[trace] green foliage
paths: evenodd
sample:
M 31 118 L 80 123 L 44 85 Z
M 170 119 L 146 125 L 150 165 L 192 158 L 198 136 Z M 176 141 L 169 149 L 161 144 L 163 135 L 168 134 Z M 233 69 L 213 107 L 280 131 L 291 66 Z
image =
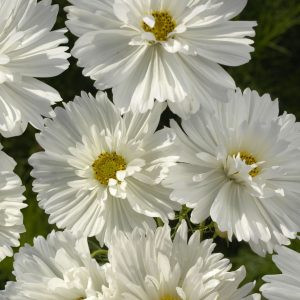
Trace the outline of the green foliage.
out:
M 299 35 L 300 13 L 300 2 L 297 0 L 269 0 L 265 1 L 257 0 L 249 0 L 246 8 L 243 13 L 239 16 L 239 20 L 257 20 L 255 43 L 255 51 L 252 56 L 252 60 L 247 64 L 237 68 L 229 68 L 228 71 L 236 81 L 237 85 L 243 89 L 247 87 L 255 89 L 261 93 L 270 93 L 274 99 L 279 98 L 282 111 L 285 110 L 296 115 L 298 120 L 300 116 L 299 94 L 298 92 L 300 75 L 299 60 L 299 52 L 300 46 Z
M 259 25 L 256 29 L 255 46 L 256 50 L 250 63 L 237 68 L 228 68 L 228 70 L 242 89 L 249 87 L 257 90 L 261 93 L 271 93 L 273 98 L 280 98 L 281 110 L 286 110 L 300 118 L 299 92 L 300 72 L 300 62 L 298 53 L 300 53 L 299 25 L 300 21 L 300 2 L 296 0 L 249 0 L 249 4 L 238 19 L 245 20 L 257 20 Z M 37 206 L 36 195 L 31 191 L 32 179 L 30 175 L 31 168 L 28 164 L 27 159 L 31 154 L 40 150 L 34 138 L 35 130 L 30 126 L 22 136 L 8 139 L 1 138 L 4 150 L 18 162 L 16 170 L 26 187 L 26 202 L 29 206 L 23 210 L 25 226 L 27 231 L 21 236 L 21 245 L 28 243 L 32 244 L 34 237 L 38 235 L 46 236 L 55 227 L 48 224 L 48 216 Z M 247 273 L 246 281 L 257 280 L 256 292 L 262 283 L 261 277 L 265 274 L 278 273 L 277 267 L 272 263 L 271 256 L 264 258 L 259 257 L 252 252 L 247 244 L 234 241 L 230 243 L 224 239 L 216 238 L 217 250 L 223 252 L 232 262 L 235 269 L 242 265 L 246 265 Z M 76 66 L 76 59 L 70 58 L 71 65 L 69 69 L 61 75 L 46 81 L 60 92 L 65 102 L 70 101 L 83 90 L 94 94 L 93 82 L 81 75 L 81 69 Z M 12 269 L 12 258 L 6 258 L 0 265 L 0 288 L 4 287 L 6 280 L 13 280 Z M 64 0 L 57 0 L 53 3 L 60 3 L 60 12 L 56 28 L 64 27 L 65 15 L 63 8 L 68 2 Z M 160 126 L 168 124 L 170 113 L 166 112 L 163 116 Z M 300 241 L 294 241 L 291 247 L 300 252 Z M 70 40 L 69 44 L 71 48 L 75 40 L 72 35 L 68 34 Z M 95 241 L 91 241 L 91 250 L 96 251 Z M 209 231 L 205 233 L 205 237 L 212 237 L 214 233 Z M 212 229 L 209 224 L 200 224 L 206 228 Z M 183 211 L 185 218 L 189 211 Z M 104 254 L 99 252 L 100 256 Z

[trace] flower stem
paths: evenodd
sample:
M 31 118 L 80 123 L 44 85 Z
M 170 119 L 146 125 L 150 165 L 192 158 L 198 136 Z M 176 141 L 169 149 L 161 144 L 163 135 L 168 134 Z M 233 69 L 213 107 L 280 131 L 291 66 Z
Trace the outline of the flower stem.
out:
M 102 249 L 98 249 L 94 251 L 91 255 L 92 259 L 93 258 L 99 255 L 103 255 L 107 256 L 108 252 L 108 250 Z

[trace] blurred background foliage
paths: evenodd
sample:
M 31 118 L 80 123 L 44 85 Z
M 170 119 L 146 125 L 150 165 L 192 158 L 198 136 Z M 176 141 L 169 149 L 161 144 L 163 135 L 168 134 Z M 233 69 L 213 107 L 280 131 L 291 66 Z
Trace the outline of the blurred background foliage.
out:
M 300 98 L 299 94 L 300 74 L 300 60 L 299 56 L 300 50 L 300 0 L 249 0 L 246 9 L 237 19 L 244 20 L 258 20 L 255 41 L 255 50 L 250 63 L 236 68 L 228 68 L 229 72 L 236 81 L 237 85 L 243 89 L 249 87 L 256 90 L 260 93 L 270 93 L 273 99 L 279 98 L 281 110 L 295 114 L 299 121 L 300 115 Z M 25 243 L 32 244 L 34 237 L 38 235 L 46 236 L 56 226 L 48 225 L 48 216 L 38 207 L 35 194 L 31 191 L 32 179 L 30 175 L 31 168 L 27 162 L 29 156 L 33 153 L 41 150 L 35 139 L 36 130 L 29 126 L 23 136 L 6 139 L 0 138 L 5 151 L 17 161 L 16 173 L 20 176 L 26 188 L 26 195 L 28 207 L 23 210 L 26 232 L 21 235 L 21 246 Z M 223 252 L 232 262 L 235 269 L 242 265 L 246 265 L 247 273 L 246 281 L 257 280 L 256 292 L 262 283 L 261 277 L 266 274 L 277 273 L 277 267 L 273 264 L 270 254 L 265 259 L 255 255 L 249 248 L 247 244 L 234 241 L 230 243 L 223 239 L 216 238 L 217 250 Z M 69 69 L 59 76 L 45 81 L 57 89 L 60 93 L 65 102 L 70 101 L 83 90 L 95 94 L 96 91 L 91 80 L 82 76 L 81 69 L 76 66 L 76 60 L 71 57 Z M 12 273 L 12 258 L 6 258 L 0 265 L 0 289 L 4 288 L 5 282 L 14 279 Z M 61 5 L 56 28 L 64 27 L 66 17 L 63 7 L 69 4 L 66 0 L 56 0 L 52 2 Z M 162 117 L 161 125 L 167 125 L 172 114 L 167 111 Z M 300 252 L 300 240 L 292 242 L 291 247 Z M 74 37 L 68 33 L 70 49 L 74 43 Z

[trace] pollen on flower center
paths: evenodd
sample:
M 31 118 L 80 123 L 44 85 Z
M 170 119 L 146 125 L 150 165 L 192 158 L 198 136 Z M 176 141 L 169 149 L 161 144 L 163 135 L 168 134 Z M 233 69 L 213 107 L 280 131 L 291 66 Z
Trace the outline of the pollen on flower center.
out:
M 257 161 L 255 157 L 253 155 L 246 151 L 241 151 L 233 156 L 237 156 L 238 154 L 239 153 L 240 155 L 241 160 L 243 160 L 247 165 L 251 165 L 257 163 Z M 254 177 L 258 175 L 260 171 L 260 168 L 258 167 L 256 167 L 250 171 L 249 174 L 250 176 Z
M 127 166 L 127 164 L 124 158 L 115 152 L 107 153 L 109 152 L 104 152 L 99 155 L 92 165 L 94 172 L 95 177 L 101 184 L 106 185 L 108 184 L 110 178 L 111 179 L 117 179 L 116 176 L 117 171 L 125 170 Z
M 164 296 L 159 299 L 161 300 L 180 300 L 180 298 L 176 296 L 174 296 L 167 294 L 169 295 L 164 295 Z
M 173 31 L 174 30 L 176 26 L 176 22 L 175 21 L 170 14 L 166 11 L 153 11 L 152 14 L 155 20 L 155 24 L 153 28 L 149 26 L 144 22 L 142 22 L 142 27 L 144 31 L 153 33 L 157 41 L 166 41 L 169 33 Z

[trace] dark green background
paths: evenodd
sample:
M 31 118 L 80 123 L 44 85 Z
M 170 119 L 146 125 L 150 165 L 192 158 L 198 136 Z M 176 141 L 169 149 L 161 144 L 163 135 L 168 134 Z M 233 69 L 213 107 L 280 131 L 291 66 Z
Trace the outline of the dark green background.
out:
M 299 121 L 300 115 L 300 98 L 299 94 L 300 72 L 300 61 L 299 57 L 300 47 L 299 25 L 300 21 L 300 0 L 249 0 L 248 5 L 238 19 L 245 20 L 257 20 L 259 25 L 256 29 L 255 46 L 256 51 L 253 53 L 251 62 L 241 67 L 228 69 L 236 81 L 238 86 L 243 89 L 247 87 L 257 90 L 261 93 L 270 93 L 274 99 L 279 98 L 282 111 L 287 111 L 296 115 Z M 26 187 L 27 208 L 23 210 L 25 226 L 27 231 L 21 237 L 21 244 L 32 243 L 34 237 L 38 235 L 47 235 L 53 227 L 48 224 L 48 218 L 37 205 L 35 195 L 31 189 L 32 179 L 29 174 L 31 169 L 27 162 L 29 156 L 40 149 L 35 140 L 35 131 L 31 126 L 26 131 L 22 136 L 8 139 L 1 138 L 4 150 L 18 162 L 16 170 Z M 217 238 L 218 249 L 231 259 L 235 269 L 244 263 L 247 269 L 247 280 L 258 280 L 256 291 L 262 283 L 261 279 L 262 275 L 279 272 L 271 261 L 271 255 L 264 259 L 256 255 L 249 249 L 248 244 L 234 242 L 229 244 L 225 241 Z M 93 82 L 89 79 L 82 76 L 80 68 L 76 67 L 76 60 L 71 58 L 71 67 L 60 76 L 45 81 L 54 87 L 59 91 L 66 102 L 71 100 L 83 90 L 94 94 Z M 0 263 L 0 288 L 3 288 L 7 280 L 13 280 L 12 271 L 12 259 L 8 258 Z M 60 4 L 60 12 L 56 28 L 63 28 L 66 17 L 62 7 L 67 5 L 67 1 L 59 0 L 52 2 Z M 163 115 L 161 125 L 167 125 L 171 114 L 167 112 Z M 300 251 L 300 241 L 293 241 L 291 247 Z M 74 42 L 74 37 L 69 34 L 71 48 Z

